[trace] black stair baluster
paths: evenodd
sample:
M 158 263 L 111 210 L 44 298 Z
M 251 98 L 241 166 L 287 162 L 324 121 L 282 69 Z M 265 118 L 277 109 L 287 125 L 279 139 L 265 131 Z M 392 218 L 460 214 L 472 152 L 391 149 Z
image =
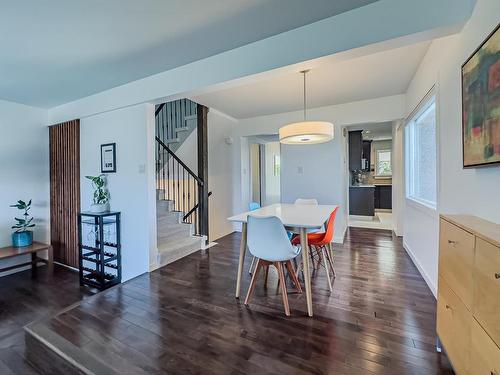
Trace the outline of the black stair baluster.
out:
M 187 195 L 188 193 L 187 201 L 188 207 L 191 207 L 190 201 L 191 193 L 191 179 L 192 178 L 188 177 L 188 190 Z M 191 214 L 188 218 L 188 222 L 191 223 Z
M 180 185 L 180 175 L 179 171 L 180 165 L 178 161 L 177 164 L 177 203 L 177 211 L 179 211 L 181 210 L 181 206 Z

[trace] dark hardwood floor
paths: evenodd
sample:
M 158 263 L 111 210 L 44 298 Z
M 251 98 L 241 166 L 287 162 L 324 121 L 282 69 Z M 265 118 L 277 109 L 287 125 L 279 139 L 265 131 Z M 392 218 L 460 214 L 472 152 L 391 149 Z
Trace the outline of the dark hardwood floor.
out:
M 65 268 L 55 265 L 53 276 L 49 277 L 46 272 L 46 267 L 39 267 L 37 278 L 32 278 L 30 270 L 21 272 L 0 278 L 0 374 L 4 375 L 11 374 L 39 374 L 26 362 L 25 349 L 25 338 L 23 328 L 28 323 L 55 315 L 64 308 L 94 294 L 88 289 L 79 289 L 78 274 Z
M 387 374 L 453 374 L 446 356 L 435 352 L 435 299 L 402 247 L 401 240 L 392 236 L 391 232 L 350 227 L 344 245 L 334 245 L 337 276 L 330 296 L 323 268 L 313 274 L 314 318 L 306 317 L 305 294 L 295 294 L 289 284 L 291 317 L 285 317 L 274 270 L 270 272 L 267 288 L 259 281 L 249 309 L 234 297 L 239 241 L 239 233 L 226 236 L 206 254 L 196 253 L 149 274 L 144 275 L 90 298 L 58 315 L 33 326 L 42 336 L 45 332 L 59 347 L 101 373 L 140 374 L 168 373 L 175 374 L 197 373 L 202 374 Z M 53 280 L 38 284 L 21 275 L 0 279 L 2 293 L 0 374 L 6 368 L 15 373 L 30 373 L 31 369 L 25 361 L 20 327 L 28 321 L 54 312 L 58 308 L 82 299 L 85 295 L 78 287 L 76 276 L 59 272 Z M 248 254 L 242 288 L 245 293 L 251 280 L 247 271 L 251 259 Z

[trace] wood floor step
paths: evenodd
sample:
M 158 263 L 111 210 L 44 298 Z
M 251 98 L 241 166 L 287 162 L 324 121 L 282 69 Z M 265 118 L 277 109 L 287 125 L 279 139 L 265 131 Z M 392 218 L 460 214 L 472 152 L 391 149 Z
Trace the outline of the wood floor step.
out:
M 43 321 L 25 327 L 25 338 L 27 355 L 29 363 L 42 373 L 57 375 L 88 374 L 103 375 L 107 374 L 112 375 L 120 375 L 114 369 L 66 339 L 51 329 L 51 323 Z

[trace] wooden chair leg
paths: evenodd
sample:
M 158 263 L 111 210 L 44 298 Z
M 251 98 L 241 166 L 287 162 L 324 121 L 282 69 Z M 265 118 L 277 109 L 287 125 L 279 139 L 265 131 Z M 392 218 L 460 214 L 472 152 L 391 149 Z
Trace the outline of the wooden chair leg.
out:
M 290 311 L 288 301 L 287 291 L 286 284 L 284 278 L 283 266 L 282 262 L 278 262 L 275 264 L 278 270 L 279 278 L 281 282 L 281 289 L 283 300 L 285 311 L 286 316 L 290 316 Z
M 255 288 L 257 277 L 261 267 L 261 261 L 259 258 L 257 261 L 257 264 L 254 272 L 252 276 L 251 282 L 248 290 L 247 295 L 245 299 L 244 304 L 248 306 L 249 302 Z
M 326 253 L 325 252 L 325 248 L 326 247 L 322 246 L 321 247 L 322 256 L 326 273 L 327 280 L 328 282 L 328 286 L 331 293 L 332 291 L 332 286 L 330 277 L 329 266 Z
M 265 265 L 267 266 L 262 266 L 265 268 L 264 279 L 264 286 L 267 287 L 267 283 L 269 270 L 269 265 Z
M 302 293 L 302 289 L 295 270 L 292 262 L 291 261 L 287 261 L 289 262 L 286 262 L 286 266 L 290 275 L 291 279 L 299 293 Z
M 251 274 L 255 271 L 253 270 L 254 268 L 255 259 L 256 259 L 254 255 L 252 258 L 252 261 L 249 268 L 249 274 Z
M 332 246 L 330 243 L 327 247 L 327 253 L 328 261 L 330 265 L 333 274 L 333 278 L 337 277 L 336 276 L 336 273 L 333 262 L 333 251 Z

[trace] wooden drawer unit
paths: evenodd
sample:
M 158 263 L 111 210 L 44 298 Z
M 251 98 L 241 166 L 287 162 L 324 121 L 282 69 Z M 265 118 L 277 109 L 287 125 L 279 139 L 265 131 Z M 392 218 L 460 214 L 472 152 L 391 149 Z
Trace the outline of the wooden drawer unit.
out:
M 474 275 L 474 305 L 473 312 L 475 317 L 481 325 L 489 334 L 496 344 L 500 346 L 500 248 L 497 247 L 479 238 L 476 244 L 476 249 Z
M 439 275 L 444 278 L 453 291 L 457 294 L 464 304 L 470 309 L 473 299 L 473 275 L 472 271 L 474 263 L 474 254 L 475 236 L 461 228 L 441 218 L 440 227 L 440 243 L 439 266 Z
M 444 279 L 439 277 L 439 289 L 437 315 L 437 332 L 443 344 L 457 374 L 465 374 L 467 369 L 470 337 L 470 327 L 472 320 L 472 315 L 457 295 L 453 292 Z
M 489 222 L 473 216 L 463 215 L 442 215 L 440 224 L 438 304 L 437 311 L 437 333 L 457 375 L 500 375 L 500 225 Z
M 468 373 L 471 375 L 500 375 L 500 349 L 491 339 L 477 321 L 473 320 L 471 331 L 471 340 Z

